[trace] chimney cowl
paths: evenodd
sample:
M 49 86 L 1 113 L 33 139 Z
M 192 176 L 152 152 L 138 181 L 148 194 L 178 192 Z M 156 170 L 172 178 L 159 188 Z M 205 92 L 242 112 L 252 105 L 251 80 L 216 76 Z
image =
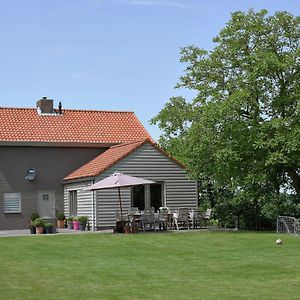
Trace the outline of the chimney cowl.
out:
M 63 103 L 59 102 L 58 109 L 58 113 L 61 114 L 62 114 L 62 104 Z

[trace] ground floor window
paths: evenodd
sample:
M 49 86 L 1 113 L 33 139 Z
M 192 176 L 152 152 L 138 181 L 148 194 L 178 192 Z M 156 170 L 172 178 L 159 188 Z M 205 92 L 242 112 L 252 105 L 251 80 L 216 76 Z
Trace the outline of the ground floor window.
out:
M 131 205 L 134 207 L 138 207 L 140 211 L 141 210 L 150 209 L 148 208 L 154 207 L 155 211 L 159 209 L 159 207 L 164 206 L 164 184 L 162 183 L 155 183 L 157 184 L 145 185 L 137 186 L 132 188 L 132 201 Z
M 4 193 L 4 213 L 21 213 L 21 193 Z
M 75 190 L 73 191 L 69 191 L 69 216 L 76 216 L 77 214 L 77 191 Z

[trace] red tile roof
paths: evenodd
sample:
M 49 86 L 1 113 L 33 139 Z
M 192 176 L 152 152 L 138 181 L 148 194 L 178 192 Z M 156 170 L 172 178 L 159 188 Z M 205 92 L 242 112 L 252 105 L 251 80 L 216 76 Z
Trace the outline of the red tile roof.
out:
M 63 179 L 66 180 L 75 179 L 85 177 L 92 177 L 98 175 L 113 165 L 132 152 L 140 146 L 146 142 L 141 140 L 140 142 L 136 142 L 118 145 L 114 146 L 107 150 L 91 161 L 87 163 Z
M 114 146 L 107 150 L 91 161 L 87 163 L 64 178 L 64 180 L 72 180 L 87 177 L 93 177 L 99 175 L 103 172 L 111 167 L 115 164 L 146 143 L 150 143 L 154 147 L 172 160 L 183 168 L 185 168 L 185 166 L 174 158 L 172 157 L 166 152 L 149 139 L 147 139 L 142 141 L 123 144 L 118 145 Z
M 88 110 L 76 110 L 64 109 L 62 115 L 39 115 L 36 109 L 32 108 L 0 108 L 0 142 L 41 142 L 54 143 L 113 144 L 130 142 L 150 138 L 150 136 L 133 112 L 94 111 Z

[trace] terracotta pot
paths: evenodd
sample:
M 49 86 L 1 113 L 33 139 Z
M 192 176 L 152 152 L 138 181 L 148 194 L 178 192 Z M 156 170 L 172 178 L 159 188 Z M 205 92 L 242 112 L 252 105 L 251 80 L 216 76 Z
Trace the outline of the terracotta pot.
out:
M 66 221 L 62 220 L 58 220 L 57 223 L 58 224 L 58 228 L 64 228 L 64 222 Z
M 43 234 L 44 228 L 45 227 L 36 227 L 36 234 Z

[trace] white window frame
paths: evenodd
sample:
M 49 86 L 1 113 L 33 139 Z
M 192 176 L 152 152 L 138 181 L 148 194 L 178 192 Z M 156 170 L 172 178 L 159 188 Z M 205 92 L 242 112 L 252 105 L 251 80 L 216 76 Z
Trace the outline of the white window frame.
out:
M 22 211 L 21 202 L 21 193 L 9 192 L 11 193 L 4 193 L 3 196 L 3 210 L 5 214 L 10 214 L 21 213 Z M 6 204 L 6 202 L 11 200 L 12 199 L 18 201 L 18 208 L 15 210 L 8 210 Z

